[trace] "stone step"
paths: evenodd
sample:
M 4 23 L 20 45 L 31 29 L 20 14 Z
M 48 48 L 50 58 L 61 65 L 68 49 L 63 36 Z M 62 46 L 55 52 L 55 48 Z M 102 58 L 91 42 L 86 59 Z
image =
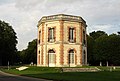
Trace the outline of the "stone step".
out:
M 62 68 L 63 72 L 95 72 L 100 71 L 100 68 L 99 70 L 96 66 L 95 68 Z

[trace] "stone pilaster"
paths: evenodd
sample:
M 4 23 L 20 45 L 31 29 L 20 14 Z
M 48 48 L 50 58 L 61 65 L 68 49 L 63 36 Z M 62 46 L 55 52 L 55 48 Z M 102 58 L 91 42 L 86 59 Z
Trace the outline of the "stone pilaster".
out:
M 42 37 L 41 41 L 42 39 L 41 44 L 42 42 L 41 47 L 41 56 L 40 54 L 41 58 L 40 60 L 42 61 L 40 61 L 42 66 L 43 64 L 44 58 L 43 60 L 44 53 L 43 55 L 44 49 L 43 50 L 44 40 L 44 27 L 45 23 L 42 23 L 42 29 L 41 27 L 42 31 L 41 34 L 42 32 Z
M 74 27 L 74 31 L 75 29 L 74 34 L 74 42 L 76 42 L 76 27 Z
M 42 23 L 42 43 L 44 43 L 44 27 L 45 23 Z
M 40 64 L 40 55 L 38 55 L 38 64 Z
M 74 53 L 75 59 L 75 66 L 77 63 L 77 53 L 76 49 L 74 49 Z
M 39 56 L 39 52 L 38 48 L 39 48 L 37 44 L 37 65 L 40 65 L 39 59 L 40 61 Z
M 64 58 L 63 60 L 64 56 L 64 47 L 63 43 L 64 39 L 64 24 L 63 26 L 64 21 L 60 20 L 59 23 L 60 21 L 60 49 L 59 47 L 60 51 L 60 65 L 63 65 L 64 61 Z
M 80 64 L 82 64 L 82 47 L 83 41 L 82 43 L 83 36 L 83 32 L 82 23 L 80 23 Z

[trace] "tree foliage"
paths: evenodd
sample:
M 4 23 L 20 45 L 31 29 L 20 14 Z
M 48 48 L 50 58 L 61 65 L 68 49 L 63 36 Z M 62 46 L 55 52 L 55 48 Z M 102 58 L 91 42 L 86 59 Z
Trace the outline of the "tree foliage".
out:
M 94 51 L 93 50 L 95 42 L 93 38 L 94 37 L 92 37 L 88 35 L 87 36 L 87 52 L 88 56 L 87 54 L 87 59 L 90 65 L 91 64 L 94 62 L 94 54 L 93 56 L 94 52 L 93 54 Z
M 103 35 L 107 35 L 108 34 L 103 31 L 96 31 L 98 32 L 92 31 L 94 32 L 90 33 L 90 36 L 92 36 L 94 40 L 98 38 Z
M 15 62 L 16 58 L 14 57 L 18 56 L 16 54 L 17 50 L 16 47 L 17 41 L 17 37 L 15 32 L 13 28 L 11 27 L 13 26 L 11 26 L 7 23 L 3 21 L 0 20 L 0 65 L 7 65 L 8 61 L 12 64 Z
M 108 61 L 109 57 L 108 56 L 108 36 L 107 35 L 103 35 L 101 36 L 95 40 L 94 53 L 95 60 L 101 62 L 101 61 L 104 62 Z
M 21 60 L 22 63 L 25 64 L 30 64 L 32 61 L 35 65 L 37 62 L 37 39 L 34 39 L 34 40 L 28 43 L 28 45 L 27 49 L 23 50 L 18 52 L 20 56 Z
M 110 56 L 110 62 L 115 65 L 120 65 L 120 35 L 112 34 L 110 35 L 109 36 L 109 46 L 108 47 L 109 51 L 108 52 Z
M 99 31 L 95 32 L 95 31 L 91 33 L 90 32 L 90 36 L 88 36 L 88 49 L 87 47 L 88 51 L 88 62 L 92 65 L 99 65 L 99 64 L 101 61 L 103 65 L 106 65 L 108 61 L 109 65 L 120 65 L 120 35 L 113 34 L 109 35 L 103 31 Z

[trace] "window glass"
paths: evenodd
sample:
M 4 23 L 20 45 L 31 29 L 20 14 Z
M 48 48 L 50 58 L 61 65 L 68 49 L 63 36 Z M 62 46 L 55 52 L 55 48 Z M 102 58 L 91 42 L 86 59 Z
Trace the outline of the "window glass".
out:
M 49 63 L 55 63 L 55 54 L 54 50 L 49 50 L 48 55 L 49 53 Z
M 41 38 L 41 31 L 39 31 L 39 35 L 38 42 L 39 45 L 41 41 L 40 42 Z
M 69 28 L 69 42 L 74 42 L 74 30 L 75 32 L 74 28 Z
M 86 33 L 85 35 L 85 31 L 83 31 L 83 44 L 85 45 L 86 44 L 85 37 Z
M 72 64 L 74 63 L 74 50 L 70 50 L 69 53 L 69 63 Z
M 54 28 L 50 28 L 48 32 L 49 32 L 49 34 L 48 37 L 49 35 L 48 40 L 49 42 L 53 42 L 54 40 Z

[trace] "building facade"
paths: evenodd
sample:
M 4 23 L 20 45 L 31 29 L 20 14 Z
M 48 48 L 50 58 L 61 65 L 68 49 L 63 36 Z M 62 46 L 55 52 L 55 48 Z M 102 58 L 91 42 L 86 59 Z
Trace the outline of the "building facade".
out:
M 37 53 L 37 66 L 57 67 L 73 67 L 85 65 L 87 64 L 87 52 L 86 35 L 86 26 L 87 28 L 86 22 L 81 18 L 83 17 L 70 15 L 61 14 L 57 14 L 57 15 L 46 16 L 42 17 L 38 23 L 38 36 Z

